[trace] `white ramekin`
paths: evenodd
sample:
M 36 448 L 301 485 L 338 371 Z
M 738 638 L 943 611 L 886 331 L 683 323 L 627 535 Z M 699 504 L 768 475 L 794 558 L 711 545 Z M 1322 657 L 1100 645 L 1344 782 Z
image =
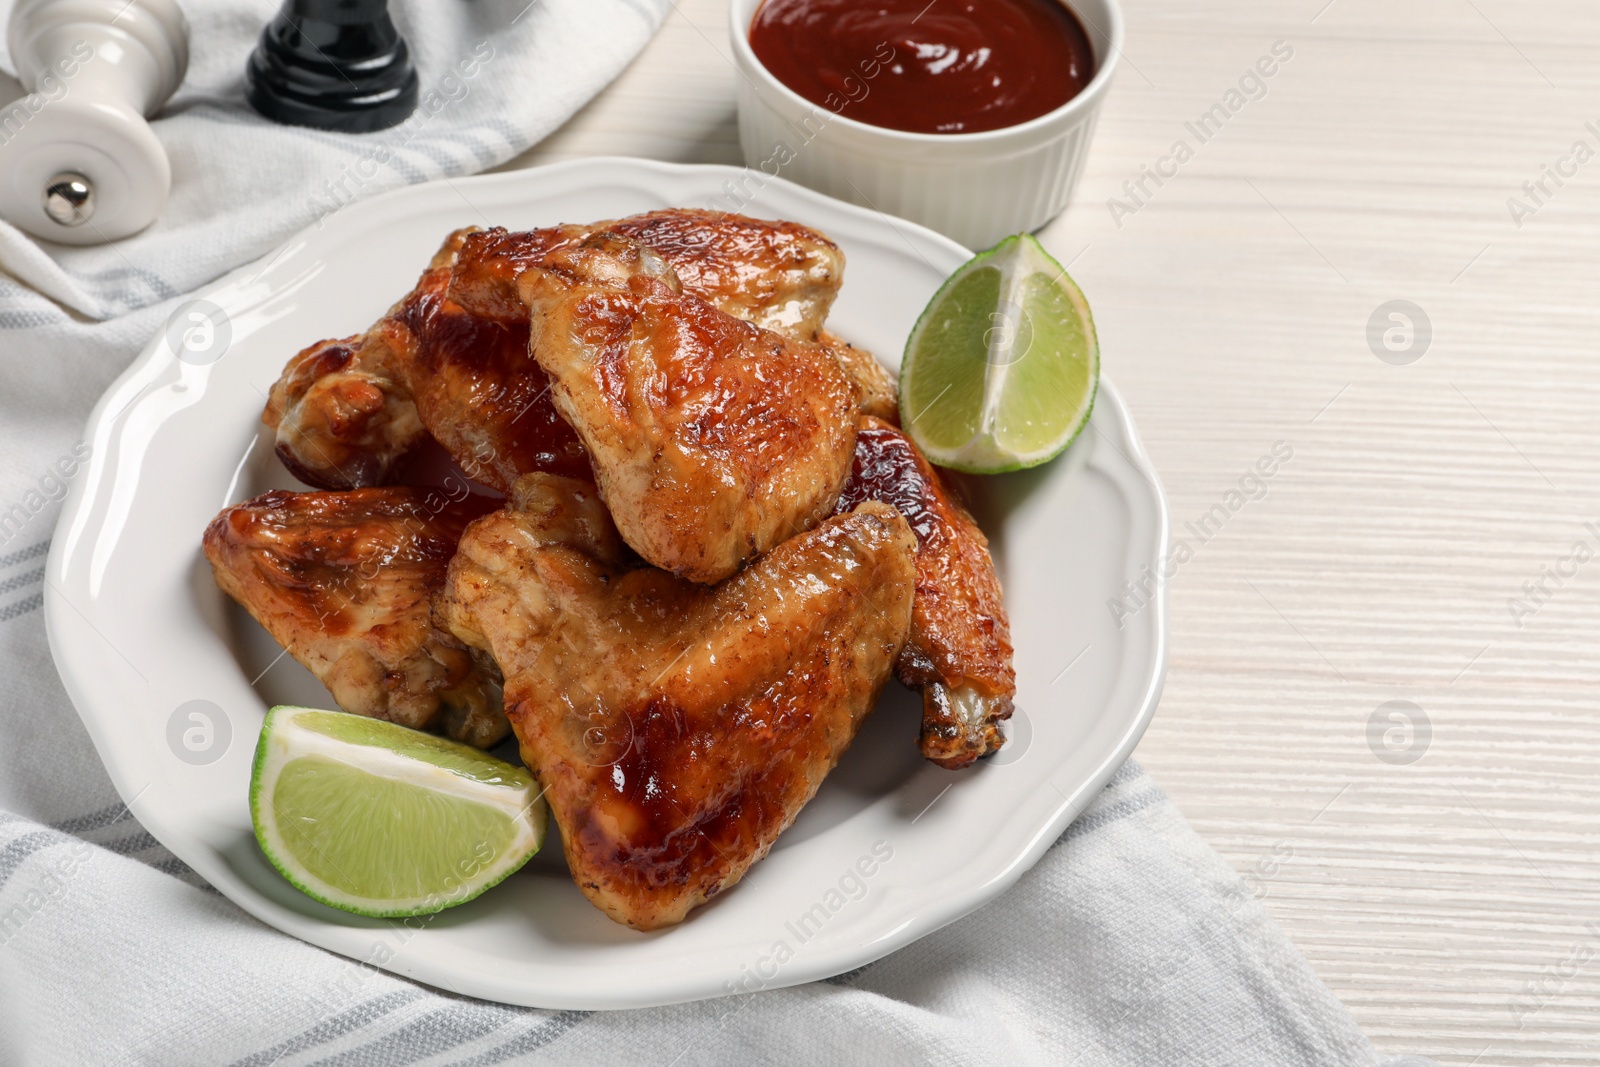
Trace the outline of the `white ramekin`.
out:
M 748 42 L 749 28 L 761 0 L 730 0 L 730 33 L 738 71 L 738 114 L 741 145 L 747 166 L 803 184 L 833 196 L 925 224 L 974 249 L 988 248 L 1007 235 L 1039 228 L 1065 208 L 1083 167 L 1099 110 L 1115 71 L 1122 47 L 1123 23 L 1117 0 L 1069 0 L 1095 49 L 1096 73 L 1087 88 L 1060 108 L 1026 123 L 993 131 L 948 135 L 904 132 L 868 125 L 813 103 L 786 87 L 759 62 Z

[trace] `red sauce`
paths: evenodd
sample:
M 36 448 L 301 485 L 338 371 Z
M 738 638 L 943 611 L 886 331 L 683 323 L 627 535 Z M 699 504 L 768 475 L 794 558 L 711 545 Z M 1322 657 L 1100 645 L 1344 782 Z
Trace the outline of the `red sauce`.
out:
M 812 0 L 765 0 L 753 19 L 749 41 L 756 56 L 774 76 L 805 99 L 860 122 L 899 130 L 928 133 L 972 133 L 1017 125 L 1055 110 L 1082 91 L 1094 75 L 1093 50 L 1080 22 L 1057 0 Z

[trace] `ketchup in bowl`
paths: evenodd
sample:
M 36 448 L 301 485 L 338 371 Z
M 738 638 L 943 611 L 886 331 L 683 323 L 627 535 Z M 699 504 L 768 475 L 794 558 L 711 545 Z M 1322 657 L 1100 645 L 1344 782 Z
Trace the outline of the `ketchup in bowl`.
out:
M 753 19 L 748 40 L 757 58 L 777 79 L 804 98 L 850 118 L 879 127 L 922 133 L 973 133 L 1017 125 L 1055 110 L 1082 91 L 1094 75 L 1093 49 L 1078 19 L 1057 0 L 798 0 L 765 0 Z

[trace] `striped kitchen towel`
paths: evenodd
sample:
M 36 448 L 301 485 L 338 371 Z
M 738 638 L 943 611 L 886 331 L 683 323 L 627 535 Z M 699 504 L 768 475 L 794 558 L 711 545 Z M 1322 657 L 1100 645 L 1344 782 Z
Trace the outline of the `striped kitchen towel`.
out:
M 0 556 L 0 622 L 7 622 L 37 610 L 42 606 L 42 587 L 45 557 L 49 547 L 49 540 L 40 540 Z M 0 552 L 15 538 L 5 534 L 14 528 L 19 534 L 36 512 L 30 509 L 30 501 L 24 500 L 13 504 L 7 513 L 0 514 Z M 52 499 L 40 491 L 36 491 L 40 511 Z
M 981 910 L 884 959 L 825 982 L 658 1009 L 609 1012 L 548 1011 L 477 1002 L 433 990 L 289 939 L 250 919 L 219 895 L 160 872 L 169 864 L 142 850 L 137 825 L 116 801 L 51 825 L 0 813 L 0 1030 L 0 1063 L 269 1067 L 565 1065 L 988 1065 L 1105 1067 L 1109 1065 L 1355 1065 L 1381 1062 L 1364 1036 L 1266 914 L 1250 889 L 1197 837 L 1145 773 L 1131 762 L 1018 885 Z

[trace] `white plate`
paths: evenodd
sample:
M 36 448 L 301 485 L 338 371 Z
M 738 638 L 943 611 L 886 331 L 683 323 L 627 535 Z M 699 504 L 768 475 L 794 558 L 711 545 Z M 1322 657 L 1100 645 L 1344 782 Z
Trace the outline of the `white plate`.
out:
M 473 903 L 409 924 L 351 916 L 310 901 L 278 876 L 257 850 L 246 805 L 251 756 L 265 709 L 278 701 L 331 705 L 327 692 L 217 590 L 199 547 L 201 531 L 221 507 L 293 481 L 279 467 L 258 421 L 266 392 L 290 355 L 312 340 L 363 330 L 409 287 L 447 230 L 469 224 L 526 228 L 676 206 L 728 206 L 728 189 L 752 191 L 745 213 L 797 220 L 829 233 L 848 254 L 847 278 L 829 326 L 893 362 L 924 303 L 970 252 L 927 229 L 732 168 L 596 159 L 408 189 L 354 204 L 200 295 L 224 309 L 232 345 L 212 363 L 181 361 L 159 336 L 98 404 L 87 429 L 94 456 L 69 498 L 49 559 L 46 622 L 59 671 L 119 792 L 151 834 L 243 909 L 274 927 L 325 948 L 449 990 L 508 1003 L 558 1008 L 620 1008 L 662 1004 L 822 979 L 879 958 L 991 901 L 1035 862 L 1129 754 L 1152 715 L 1165 673 L 1164 603 L 1157 601 L 1118 622 L 1107 604 L 1164 554 L 1168 522 L 1160 488 L 1117 393 L 1103 381 L 1092 426 L 1063 458 L 1034 471 L 977 481 L 976 511 L 993 544 L 1011 616 L 1019 689 L 1010 745 L 984 765 L 952 774 L 916 756 L 917 702 L 894 684 L 818 797 L 741 884 L 673 929 L 644 935 L 617 925 L 590 906 L 567 877 L 555 842 L 526 869 Z

